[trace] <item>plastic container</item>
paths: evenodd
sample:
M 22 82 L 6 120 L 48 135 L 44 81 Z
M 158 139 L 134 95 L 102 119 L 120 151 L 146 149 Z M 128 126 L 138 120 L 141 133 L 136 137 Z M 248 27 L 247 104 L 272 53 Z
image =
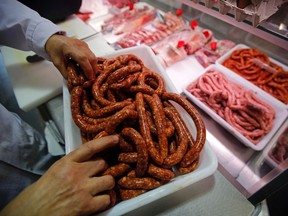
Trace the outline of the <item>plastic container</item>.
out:
M 173 193 L 197 182 L 213 174 L 217 170 L 218 162 L 215 154 L 212 150 L 207 140 L 200 156 L 200 160 L 198 168 L 193 172 L 183 175 L 179 175 L 166 184 L 129 200 L 119 202 L 112 208 L 100 214 L 101 215 L 122 215 L 128 212 L 152 202 L 165 196 Z M 167 91 L 176 92 L 175 88 L 161 65 L 157 60 L 151 48 L 144 46 L 134 47 L 115 51 L 103 57 L 109 58 L 124 54 L 134 54 L 142 60 L 146 67 L 155 72 L 161 74 L 165 81 Z M 66 154 L 77 148 L 81 143 L 80 133 L 79 128 L 75 125 L 71 116 L 70 103 L 70 95 L 66 85 L 64 82 L 63 89 L 64 117 L 65 127 L 65 132 Z M 191 120 L 188 126 L 191 130 L 191 134 L 195 134 L 195 127 Z
M 198 79 L 202 74 L 202 73 L 196 78 L 194 79 L 187 85 L 183 88 L 183 91 L 187 97 L 202 109 L 217 122 L 221 125 L 228 131 L 232 134 L 245 145 L 257 151 L 261 151 L 269 142 L 279 128 L 283 123 L 288 116 L 288 112 L 285 106 L 273 97 L 260 89 L 243 78 L 227 69 L 216 65 L 211 65 L 205 69 L 204 73 L 212 69 L 220 72 L 224 74 L 228 80 L 237 84 L 243 87 L 247 90 L 251 90 L 255 93 L 257 98 L 270 105 L 275 111 L 275 117 L 273 126 L 271 130 L 261 141 L 256 144 L 253 143 L 244 136 L 227 122 L 217 114 L 210 108 L 194 96 L 186 89 L 190 83 Z
M 266 162 L 273 168 L 274 168 L 280 165 L 283 161 L 281 162 L 279 161 L 274 157 L 272 151 L 273 153 L 274 148 L 280 147 L 278 146 L 280 145 L 279 141 L 281 138 L 288 137 L 288 121 L 287 119 L 275 135 L 271 141 L 269 146 L 266 147 L 263 153 Z M 286 150 L 285 148 L 286 156 L 288 153 L 288 144 L 286 141 L 285 143 L 287 144 Z M 286 158 L 286 160 L 287 162 L 288 158 Z
M 231 50 L 221 57 L 216 61 L 216 65 L 218 65 L 222 67 L 223 67 L 227 68 L 221 64 L 225 61 L 225 60 L 229 58 L 234 51 L 243 49 L 250 48 L 250 47 L 243 44 L 238 44 L 238 45 L 231 49 Z M 269 57 L 269 60 L 273 63 L 279 66 L 280 66 L 285 70 L 283 71 L 288 71 L 288 66 L 285 65 L 279 62 L 274 59 Z M 276 100 L 278 101 L 284 105 L 285 105 L 288 110 L 288 104 L 284 104 L 284 103 L 277 99 Z M 259 87 L 258 86 L 256 87 L 260 89 L 258 90 L 265 91 L 263 90 Z M 230 71 L 234 73 L 236 73 L 231 70 Z M 250 83 L 254 85 L 252 82 Z

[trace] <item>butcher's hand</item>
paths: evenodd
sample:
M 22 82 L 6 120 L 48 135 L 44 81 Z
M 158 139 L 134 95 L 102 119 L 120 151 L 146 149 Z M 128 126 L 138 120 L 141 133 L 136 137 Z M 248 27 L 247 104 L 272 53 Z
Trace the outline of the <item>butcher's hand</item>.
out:
M 64 35 L 54 34 L 46 41 L 45 48 L 53 63 L 60 72 L 65 79 L 67 79 L 67 66 L 70 58 L 71 59 L 79 64 L 87 78 L 90 80 L 94 78 L 94 72 L 96 69 L 97 62 L 96 58 L 94 54 L 90 49 L 88 45 L 84 41 L 77 39 L 68 37 Z
M 52 165 L 44 175 L 37 181 L 24 190 L 1 211 L 0 216 L 20 215 L 23 216 L 52 216 L 62 216 L 89 215 L 104 210 L 110 203 L 110 199 L 109 195 L 105 194 L 105 191 L 113 188 L 115 183 L 113 177 L 109 175 L 98 177 L 94 177 L 100 172 L 107 168 L 106 162 L 102 159 L 93 157 L 96 153 L 101 151 L 118 143 L 119 139 L 117 135 L 112 135 L 87 142 Z

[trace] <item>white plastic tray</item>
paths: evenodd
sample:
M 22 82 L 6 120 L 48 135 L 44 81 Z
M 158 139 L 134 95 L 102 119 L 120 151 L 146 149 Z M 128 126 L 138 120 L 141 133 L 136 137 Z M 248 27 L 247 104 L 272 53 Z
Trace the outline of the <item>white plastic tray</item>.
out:
M 203 103 L 189 92 L 186 89 L 190 83 L 198 79 L 203 73 L 200 73 L 198 77 L 190 81 L 183 89 L 183 91 L 190 100 L 191 100 L 201 108 L 217 122 L 220 124 L 238 139 L 244 144 L 249 147 L 257 151 L 262 150 L 269 142 L 273 136 L 286 119 L 288 115 L 288 111 L 286 109 L 285 105 L 267 93 L 257 87 L 245 79 L 227 69 L 227 68 L 216 65 L 211 65 L 205 69 L 204 73 L 212 69 L 218 71 L 222 73 L 226 76 L 228 80 L 234 82 L 248 90 L 249 89 L 255 92 L 257 98 L 270 105 L 275 111 L 275 117 L 274 124 L 271 131 L 258 143 L 255 145 L 217 114 L 213 110 Z
M 159 199 L 165 196 L 175 192 L 195 183 L 213 174 L 217 170 L 218 162 L 215 154 L 212 150 L 207 140 L 200 156 L 200 160 L 199 167 L 193 172 L 183 175 L 178 176 L 166 184 L 132 199 L 120 202 L 110 209 L 100 214 L 101 215 L 121 215 Z M 119 50 L 105 56 L 107 58 L 117 56 L 123 54 L 134 54 L 138 56 L 149 69 L 160 74 L 165 80 L 167 91 L 176 92 L 175 88 L 161 65 L 157 60 L 152 50 L 147 46 L 138 46 L 140 47 L 135 47 Z M 65 126 L 65 138 L 66 154 L 77 148 L 81 143 L 80 132 L 77 126 L 75 125 L 71 116 L 70 101 L 70 95 L 66 85 L 64 82 L 63 89 L 64 116 Z M 191 130 L 192 135 L 196 133 L 195 126 L 190 119 L 188 126 Z
M 284 133 L 288 126 L 288 121 L 287 119 L 275 135 L 271 141 L 269 145 L 263 152 L 264 157 L 266 162 L 273 168 L 279 166 L 279 163 L 269 156 L 269 152 L 277 145 L 279 144 L 277 142 L 278 140 L 282 134 L 283 133 Z
M 226 68 L 222 63 L 231 56 L 231 55 L 234 51 L 247 48 L 252 48 L 248 46 L 243 44 L 239 44 L 236 46 L 224 55 L 220 57 L 220 58 L 216 60 L 215 64 Z M 288 71 L 288 66 L 285 65 L 279 62 L 274 59 L 269 57 L 269 60 L 274 63 L 280 66 L 286 71 Z M 278 100 L 281 103 L 285 105 L 288 110 L 288 104 L 285 104 L 276 98 L 274 99 Z M 251 82 L 250 83 L 254 85 L 258 88 L 263 91 L 265 91 Z M 235 72 L 231 71 L 233 70 L 228 69 L 232 72 L 235 73 Z

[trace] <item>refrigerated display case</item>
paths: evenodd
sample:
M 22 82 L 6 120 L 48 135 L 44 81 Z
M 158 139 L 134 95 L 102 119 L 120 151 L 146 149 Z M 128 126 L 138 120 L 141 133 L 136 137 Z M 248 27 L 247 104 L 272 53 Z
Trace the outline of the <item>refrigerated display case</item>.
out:
M 288 121 L 287 116 L 283 115 L 282 123 L 278 125 L 276 131 L 267 142 L 264 148 L 260 150 L 256 150 L 245 145 L 220 124 L 216 121 L 196 104 L 192 100 L 191 102 L 199 111 L 205 123 L 207 130 L 207 139 L 217 156 L 219 165 L 218 168 L 222 175 L 254 205 L 256 206 L 264 200 L 270 198 L 274 194 L 281 193 L 282 188 L 287 188 L 288 178 L 287 140 L 284 135 L 287 133 Z M 183 12 L 182 17 L 188 22 L 196 20 L 203 29 L 208 29 L 212 31 L 215 38 L 219 39 L 230 40 L 237 44 L 241 44 L 258 49 L 266 53 L 270 57 L 284 65 L 288 65 L 287 51 L 288 49 L 288 16 L 287 11 L 288 5 L 287 0 L 272 14 L 264 20 L 253 21 L 248 15 L 238 17 L 232 8 L 224 12 L 220 9 L 220 1 L 209 0 L 205 1 L 171 0 L 145 0 L 140 1 L 148 4 L 164 12 L 172 11 L 174 14 L 180 7 Z M 197 73 L 205 68 L 194 58 L 193 60 L 183 61 L 176 65 L 170 65 L 165 69 L 168 75 L 174 84 L 179 93 L 185 96 L 182 88 L 186 85 L 185 81 L 195 77 L 192 72 Z M 86 22 L 91 26 L 102 33 L 98 24 L 102 17 L 98 17 Z M 108 43 L 112 41 L 116 38 L 110 37 Z M 187 70 L 187 73 L 182 73 L 181 69 Z M 280 154 L 283 159 L 278 159 Z M 278 145 L 282 145 L 280 149 Z M 191 67 L 191 74 L 189 71 Z
M 288 60 L 287 56 L 288 46 L 288 16 L 287 12 L 288 6 L 288 2 L 279 0 L 267 1 L 250 1 L 250 5 L 246 6 L 241 6 L 234 0 L 207 0 L 203 1 L 199 0 L 145 0 L 138 3 L 146 3 L 160 11 L 163 17 L 165 12 L 171 12 L 182 17 L 188 24 L 192 21 L 197 21 L 199 26 L 212 32 L 214 38 L 218 40 L 228 40 L 233 42 L 237 45 L 241 44 L 246 47 L 254 48 L 264 52 L 274 62 L 281 65 L 285 71 L 288 71 Z M 213 149 L 217 156 L 221 173 L 255 206 L 262 201 L 268 198 L 286 185 L 288 181 L 287 174 L 288 161 L 287 158 L 287 142 L 278 150 L 277 144 L 284 142 L 282 137 L 288 125 L 287 114 L 287 105 L 281 105 L 280 111 L 277 110 L 277 119 L 281 120 L 274 130 L 273 134 L 268 137 L 265 144 L 260 148 L 254 148 L 244 145 L 243 140 L 239 140 L 220 123 L 216 121 L 204 110 L 192 101 L 190 102 L 197 107 L 203 118 L 207 129 L 207 138 L 211 144 Z M 165 66 L 167 74 L 175 85 L 178 93 L 183 94 L 183 87 L 187 84 L 187 80 L 195 78 L 204 68 L 193 56 L 188 60 L 181 58 L 181 62 Z M 122 35 L 104 34 L 104 37 L 108 43 L 116 49 L 121 49 L 121 47 L 114 46 Z M 101 29 L 101 24 L 105 20 L 105 16 L 100 18 L 89 20 L 88 24 L 98 31 L 104 33 Z M 282 159 L 281 162 L 275 160 L 275 154 L 281 155 Z M 180 50 L 168 48 L 178 55 Z M 140 42 L 136 40 L 134 45 L 140 45 Z M 158 19 L 161 20 L 161 14 L 157 14 Z M 153 44 L 146 44 L 152 47 L 153 49 Z M 151 26 L 145 29 L 151 30 Z M 112 15 L 109 13 L 106 18 Z M 167 36 L 165 40 L 170 40 Z
M 219 163 L 219 169 L 224 176 L 240 191 L 246 196 L 249 201 L 255 205 L 260 202 L 270 197 L 275 193 L 283 188 L 287 187 L 288 179 L 287 175 L 288 171 L 287 146 L 287 116 L 284 116 L 284 123 L 279 126 L 266 147 L 260 151 L 256 151 L 244 145 L 202 110 L 201 113 L 207 127 L 208 134 L 207 138 L 210 142 L 217 155 Z M 224 13 L 220 8 L 223 1 L 194 1 L 190 0 L 164 1 L 159 0 L 157 1 L 144 1 L 164 11 L 167 10 L 174 11 L 178 8 L 183 9 L 183 17 L 189 21 L 196 19 L 203 28 L 211 29 L 217 38 L 231 40 L 238 44 L 245 44 L 250 47 L 258 49 L 264 52 L 270 57 L 285 65 L 288 65 L 288 59 L 287 55 L 288 45 L 288 33 L 287 29 L 288 23 L 288 15 L 287 13 L 288 5 L 287 1 L 277 2 L 278 4 L 273 13 L 257 24 L 251 21 L 252 17 L 246 17 L 238 21 L 237 20 L 236 12 L 230 9 Z M 282 161 L 277 160 L 274 156 L 278 154 Z M 281 150 L 276 146 L 281 144 Z

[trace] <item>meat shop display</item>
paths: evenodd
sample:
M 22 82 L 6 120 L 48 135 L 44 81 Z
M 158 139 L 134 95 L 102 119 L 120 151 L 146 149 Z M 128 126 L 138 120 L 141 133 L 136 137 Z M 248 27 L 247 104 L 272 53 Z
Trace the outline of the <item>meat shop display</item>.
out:
M 229 52 L 218 60 L 217 59 L 217 63 L 222 65 L 228 68 L 241 76 L 252 83 L 265 91 L 283 103 L 287 105 L 288 103 L 288 67 L 272 59 L 266 54 L 260 50 L 248 47 L 244 45 L 240 44 L 235 47 Z
M 224 69 L 219 66 L 211 65 L 204 72 L 204 73 L 190 83 L 185 87 L 184 91 L 190 99 L 202 108 L 214 119 L 228 130 L 247 146 L 259 151 L 264 148 L 287 117 L 287 111 L 284 105 L 280 103 L 270 95 L 262 91 L 256 91 L 259 89 L 244 79 L 226 69 Z
M 218 40 L 214 38 L 213 39 L 194 53 L 195 58 L 196 58 L 201 65 L 206 68 L 207 67 L 212 64 L 215 64 L 218 59 L 229 51 L 237 45 L 232 41 L 228 40 Z
M 104 16 L 98 17 L 97 18 L 88 20 L 87 23 L 89 25 L 95 30 L 102 33 L 104 38 L 110 45 L 115 43 L 126 34 L 136 31 L 140 29 L 144 26 L 151 22 L 155 19 L 157 10 L 153 7 L 143 2 L 139 2 L 134 4 L 130 4 L 120 9 L 115 10 L 115 8 L 109 8 L 110 13 Z
M 128 5 L 130 5 L 138 2 L 138 0 L 107 0 L 107 2 L 111 5 L 116 7 L 120 9 L 126 7 Z
M 107 162 L 109 167 L 102 173 L 112 175 L 115 179 L 116 187 L 109 193 L 115 201 L 115 207 L 109 209 L 111 215 L 115 212 L 121 214 L 157 199 L 202 179 L 206 176 L 210 175 L 217 169 L 217 160 L 206 140 L 206 128 L 200 115 L 191 103 L 183 97 L 175 93 L 173 86 L 158 63 L 154 54 L 150 48 L 146 46 L 137 47 L 120 50 L 104 57 L 98 57 L 97 72 L 86 77 L 77 66 L 70 64 L 67 82 L 64 91 L 64 105 L 69 111 L 70 115 L 65 117 L 71 124 L 65 133 L 65 140 L 69 138 L 67 153 L 75 148 L 75 140 L 80 140 L 84 143 L 89 140 L 111 134 L 119 134 L 120 140 L 118 145 L 100 154 Z M 78 131 L 76 135 L 74 130 Z
M 165 39 L 151 46 L 155 52 L 158 58 L 162 64 L 165 68 L 170 66 L 173 64 L 186 58 L 187 56 L 192 55 L 200 49 L 205 47 L 208 42 L 212 39 L 213 35 L 212 31 L 207 29 L 197 28 L 197 30 L 191 29 L 187 26 L 187 28 L 181 31 L 175 33 L 169 36 Z
M 127 34 L 125 35 L 116 42 L 116 45 L 121 48 L 124 48 L 131 47 L 143 44 L 146 45 L 150 46 L 162 40 L 176 32 L 184 29 L 188 27 L 185 24 L 185 22 L 182 17 L 178 16 L 175 14 L 171 12 L 167 12 L 162 15 L 161 14 L 162 19 L 159 19 L 159 17 L 155 18 L 149 25 L 144 26 L 138 30 Z
M 139 2 L 123 8 L 117 12 L 113 11 L 108 15 L 97 19 L 91 19 L 88 23 L 97 31 L 102 33 L 105 40 L 113 47 L 117 50 L 141 45 L 141 44 L 149 46 L 153 49 L 159 60 L 164 68 L 167 68 L 176 63 L 190 56 L 194 56 L 204 68 L 215 63 L 218 58 L 235 46 L 234 42 L 227 40 L 217 40 L 211 30 L 200 27 L 197 20 L 191 20 L 190 23 L 182 17 L 183 12 L 180 8 L 174 11 L 163 12 L 146 3 Z
M 124 33 L 128 33 L 136 31 L 144 25 L 153 20 L 156 16 L 156 9 L 153 8 L 146 5 L 140 5 L 142 6 L 136 5 L 138 6 L 133 7 L 133 9 L 127 8 L 118 14 L 116 14 L 110 18 L 108 18 L 104 20 L 102 25 L 101 26 L 101 31 L 105 34 L 111 33 L 115 35 L 120 35 Z

